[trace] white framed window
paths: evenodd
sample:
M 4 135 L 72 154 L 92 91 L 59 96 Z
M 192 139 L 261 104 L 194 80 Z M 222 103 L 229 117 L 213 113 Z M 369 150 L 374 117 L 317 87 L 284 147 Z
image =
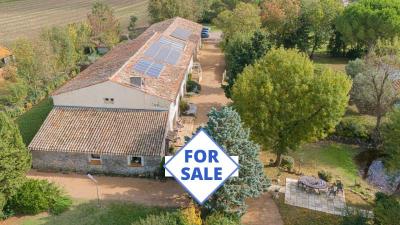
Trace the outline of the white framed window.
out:
M 144 165 L 143 162 L 143 157 L 132 156 L 128 156 L 127 158 L 128 162 L 128 166 L 133 167 L 142 167 Z
M 103 100 L 105 104 L 114 104 L 114 98 L 104 98 Z
M 102 164 L 101 155 L 99 154 L 90 154 L 89 157 L 89 163 L 92 165 L 100 165 Z

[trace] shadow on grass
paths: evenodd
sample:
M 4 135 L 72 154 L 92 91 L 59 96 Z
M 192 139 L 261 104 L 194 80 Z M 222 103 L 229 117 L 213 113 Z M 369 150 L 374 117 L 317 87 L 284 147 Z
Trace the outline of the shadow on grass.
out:
M 62 225 L 69 225 L 73 224 L 86 225 L 129 225 L 138 220 L 152 214 L 160 214 L 164 212 L 170 212 L 177 209 L 171 208 L 151 207 L 134 204 L 126 202 L 114 201 L 101 201 L 101 207 L 98 206 L 97 201 L 90 201 L 75 205 L 69 210 L 57 216 L 53 215 L 46 217 L 38 218 L 37 220 L 27 221 L 23 224 L 32 224 L 55 225 L 53 224 Z

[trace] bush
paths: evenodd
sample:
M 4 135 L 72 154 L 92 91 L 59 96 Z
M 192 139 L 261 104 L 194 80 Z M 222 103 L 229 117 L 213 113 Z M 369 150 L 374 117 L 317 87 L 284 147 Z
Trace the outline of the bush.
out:
M 362 141 L 367 141 L 371 140 L 372 128 L 366 123 L 357 118 L 351 117 L 344 117 L 340 123 L 336 126 L 336 129 L 334 135 L 340 137 L 355 139 Z
M 189 207 L 182 209 L 181 212 L 182 219 L 185 224 L 192 225 L 202 225 L 202 222 L 200 212 L 195 206 L 194 203 L 190 203 Z
M 389 196 L 383 193 L 377 192 L 375 198 L 375 206 L 373 210 L 374 216 L 374 221 L 376 225 L 389 225 L 398 224 L 400 216 L 400 204 L 398 200 L 393 196 Z
M 294 158 L 290 156 L 282 156 L 281 167 L 282 168 L 287 170 L 287 171 L 291 172 L 294 167 Z
M 54 199 L 54 201 L 50 208 L 50 212 L 55 215 L 58 215 L 64 212 L 69 209 L 72 204 L 72 200 L 69 197 L 65 196 L 61 196 L 58 198 Z
M 366 214 L 359 210 L 350 209 L 346 209 L 345 211 L 345 215 L 344 215 L 341 223 L 339 224 L 342 225 L 368 225 L 368 218 Z
M 18 189 L 16 194 L 12 196 L 8 203 L 11 209 L 17 213 L 26 214 L 35 214 L 46 211 L 56 214 L 60 213 L 68 209 L 72 205 L 72 201 L 68 197 L 64 195 L 61 189 L 54 184 L 44 180 L 27 179 L 22 186 Z
M 323 170 L 319 171 L 318 172 L 318 177 L 323 180 L 327 182 L 330 182 L 332 178 L 332 174 L 330 172 Z
M 163 214 L 155 215 L 150 215 L 145 218 L 133 223 L 132 225 L 183 225 L 182 221 L 181 223 L 181 218 L 179 214 L 177 213 L 167 213 Z
M 189 92 L 200 93 L 201 89 L 201 85 L 196 82 L 192 80 L 188 80 L 186 86 L 186 91 Z
M 213 213 L 215 214 L 212 214 L 206 218 L 205 225 L 238 225 L 240 224 L 239 220 L 232 217 L 229 217 L 223 214 L 217 213 Z
M 186 101 L 182 100 L 181 100 L 179 104 L 179 109 L 181 113 L 187 111 L 190 107 L 188 103 Z

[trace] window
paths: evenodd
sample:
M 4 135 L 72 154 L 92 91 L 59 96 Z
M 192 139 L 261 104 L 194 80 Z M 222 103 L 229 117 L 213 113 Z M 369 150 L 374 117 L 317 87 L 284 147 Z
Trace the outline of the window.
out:
M 104 98 L 104 103 L 107 104 L 114 104 L 114 98 Z
M 140 157 L 128 156 L 128 165 L 132 167 L 139 167 L 143 166 L 143 162 L 142 157 Z
M 101 155 L 99 154 L 90 154 L 89 159 L 89 163 L 92 165 L 101 165 Z

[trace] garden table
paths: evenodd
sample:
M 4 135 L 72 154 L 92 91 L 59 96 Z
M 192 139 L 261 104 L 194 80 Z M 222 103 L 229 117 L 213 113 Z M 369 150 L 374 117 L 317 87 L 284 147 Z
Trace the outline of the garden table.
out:
M 313 189 L 317 191 L 326 189 L 328 188 L 328 184 L 323 180 L 315 177 L 309 176 L 301 176 L 298 181 L 298 184 L 304 187 Z

